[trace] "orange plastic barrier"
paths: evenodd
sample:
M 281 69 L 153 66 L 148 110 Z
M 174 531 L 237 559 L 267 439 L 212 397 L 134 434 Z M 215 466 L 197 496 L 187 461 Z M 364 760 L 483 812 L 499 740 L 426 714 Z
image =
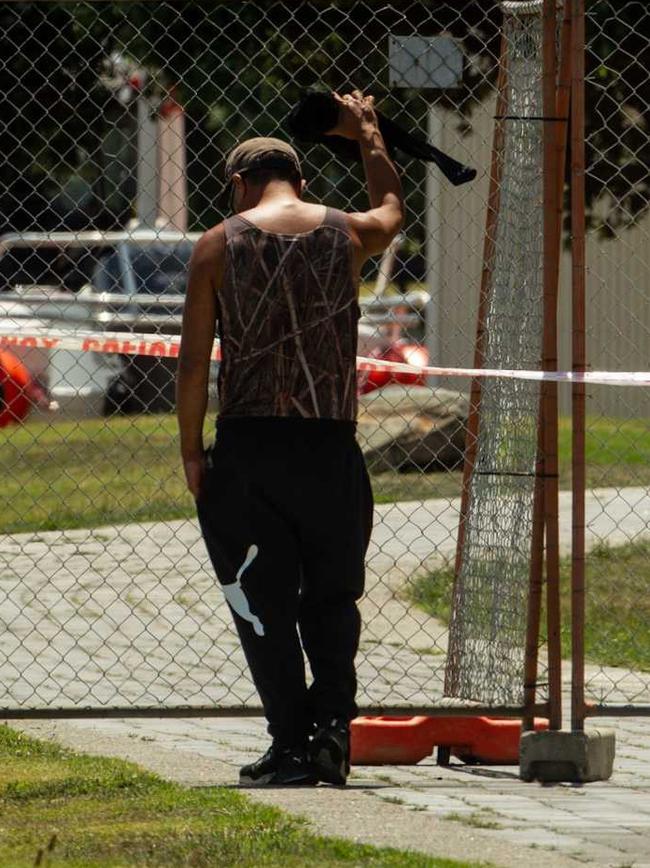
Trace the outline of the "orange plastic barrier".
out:
M 521 732 L 521 721 L 514 719 L 454 716 L 444 717 L 415 716 L 411 717 L 359 717 L 351 722 L 351 762 L 356 765 L 415 764 L 432 753 L 435 746 L 448 750 L 465 762 L 491 764 L 517 764 L 519 760 L 519 743 Z M 541 718 L 535 718 L 535 730 L 548 729 L 548 720 Z
M 23 363 L 12 353 L 7 350 L 0 349 L 0 428 L 22 421 L 27 415 L 30 409 L 29 390 L 31 379 L 29 372 Z

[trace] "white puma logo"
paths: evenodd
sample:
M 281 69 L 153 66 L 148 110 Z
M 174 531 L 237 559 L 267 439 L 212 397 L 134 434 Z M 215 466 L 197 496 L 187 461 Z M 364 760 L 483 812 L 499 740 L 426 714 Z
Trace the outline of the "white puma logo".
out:
M 265 635 L 264 627 L 258 617 L 251 613 L 249 602 L 241 586 L 241 578 L 244 572 L 252 563 L 257 556 L 259 551 L 257 545 L 251 545 L 248 550 L 245 560 L 237 572 L 235 583 L 227 584 L 222 586 L 226 598 L 229 604 L 240 617 L 252 624 L 256 635 L 261 636 Z

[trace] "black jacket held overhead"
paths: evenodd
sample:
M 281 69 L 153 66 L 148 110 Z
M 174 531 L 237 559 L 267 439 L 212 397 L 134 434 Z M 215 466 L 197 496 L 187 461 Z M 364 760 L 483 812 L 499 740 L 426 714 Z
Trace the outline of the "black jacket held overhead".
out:
M 336 125 L 339 107 L 332 94 L 327 92 L 308 90 L 303 95 L 298 103 L 291 111 L 286 121 L 289 134 L 299 142 L 321 143 L 346 162 L 362 160 L 358 142 L 338 136 L 332 136 L 325 134 Z M 449 181 L 456 186 L 473 180 L 477 174 L 475 169 L 465 166 L 432 145 L 419 135 L 415 135 L 407 131 L 380 112 L 376 111 L 380 130 L 392 158 L 396 149 L 406 156 L 436 163 Z

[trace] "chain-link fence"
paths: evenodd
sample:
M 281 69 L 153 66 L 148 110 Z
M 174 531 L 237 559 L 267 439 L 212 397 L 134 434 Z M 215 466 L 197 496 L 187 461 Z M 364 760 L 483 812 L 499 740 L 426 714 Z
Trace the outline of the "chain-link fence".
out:
M 590 211 L 587 239 L 587 293 L 588 357 L 591 367 L 609 370 L 647 370 L 650 329 L 650 260 L 648 256 L 650 189 L 648 174 L 650 81 L 650 13 L 645 3 L 594 3 L 587 7 L 586 94 L 586 190 L 595 205 Z M 650 408 L 648 389 L 610 389 L 600 386 L 588 391 L 586 618 L 586 700 L 611 707 L 650 706 L 650 634 L 647 629 L 646 602 L 649 583 L 649 484 L 648 471 Z
M 227 151 L 252 134 L 288 136 L 285 118 L 305 88 L 363 89 L 374 94 L 380 111 L 479 171 L 473 183 L 453 188 L 435 168 L 396 151 L 409 211 L 401 239 L 389 254 L 368 264 L 362 278 L 359 356 L 400 361 L 462 367 L 473 365 L 480 291 L 489 252 L 485 227 L 494 226 L 495 180 L 511 230 L 494 229 L 492 260 L 502 259 L 502 315 L 512 342 L 491 356 L 498 367 L 539 367 L 539 361 L 519 355 L 522 320 L 536 333 L 542 267 L 542 136 L 529 137 L 522 115 L 538 118 L 542 79 L 541 2 L 467 3 L 314 3 L 86 2 L 2 4 L 0 11 L 5 41 L 5 181 L 0 201 L 0 321 L 5 422 L 30 410 L 25 419 L 0 430 L 3 484 L 0 663 L 3 713 L 103 713 L 255 710 L 257 703 L 228 609 L 207 558 L 180 466 L 173 403 L 175 359 L 188 260 L 198 234 L 227 216 L 216 206 Z M 536 423 L 526 406 L 508 421 L 499 408 L 511 393 L 496 386 L 479 472 L 509 472 L 510 484 L 482 487 L 480 497 L 509 519 L 472 538 L 480 578 L 474 610 L 492 650 L 514 645 L 504 673 L 499 652 L 474 660 L 487 691 L 445 699 L 445 678 L 469 407 L 469 380 L 378 372 L 360 373 L 359 437 L 370 470 L 376 502 L 374 532 L 368 556 L 359 669 L 359 704 L 367 708 L 496 708 L 515 711 L 522 706 L 525 608 L 531 529 Z M 647 179 L 648 44 L 637 21 L 648 14 L 640 3 L 597 3 L 587 9 L 587 100 L 590 362 L 593 369 L 646 369 Z M 646 704 L 650 643 L 642 608 L 648 517 L 645 459 L 650 449 L 646 390 L 593 386 L 589 405 L 587 695 L 602 702 Z M 351 211 L 367 208 L 362 172 L 321 145 L 299 144 L 310 199 Z M 560 390 L 560 508 L 562 553 L 568 552 L 570 479 L 569 402 Z M 502 123 L 507 21 L 519 35 L 520 73 L 525 79 L 509 98 L 514 121 Z M 560 290 L 560 367 L 569 367 L 570 305 Z M 515 550 L 519 559 L 507 584 L 501 567 Z M 531 290 L 529 313 L 522 311 L 522 280 Z M 537 702 L 546 700 L 543 652 Z M 569 252 L 563 253 L 562 288 L 568 285 Z M 562 593 L 568 596 L 567 561 L 562 561 Z M 568 609 L 565 604 L 564 657 L 568 658 Z M 504 460 L 517 447 L 522 468 Z M 208 425 L 217 409 L 213 385 Z M 502 164 L 494 171 L 495 145 Z

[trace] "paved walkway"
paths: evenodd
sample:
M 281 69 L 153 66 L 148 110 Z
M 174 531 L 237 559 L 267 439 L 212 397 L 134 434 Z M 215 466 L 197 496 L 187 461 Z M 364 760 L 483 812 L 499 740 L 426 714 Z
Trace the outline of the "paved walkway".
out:
M 0 707 L 58 705 L 257 704 L 223 594 L 217 586 L 196 521 L 183 520 L 112 527 L 2 536 L 0 542 L 0 678 L 6 696 L 0 698 Z M 361 603 L 364 626 L 359 662 L 360 704 L 428 704 L 442 698 L 447 631 L 440 623 L 407 603 L 403 590 L 411 578 L 455 554 L 459 501 L 440 500 L 379 505 L 376 509 L 376 522 L 368 557 L 367 593 Z M 603 541 L 618 544 L 648 533 L 650 526 L 650 492 L 645 488 L 591 490 L 587 496 L 587 545 Z M 618 689 L 618 699 L 625 695 L 650 703 L 647 680 L 615 670 L 594 672 L 593 695 L 596 699 Z M 570 538 L 570 492 L 560 493 L 561 545 L 567 551 Z
M 444 857 L 488 862 L 506 868 L 559 868 L 581 864 L 638 868 L 650 865 L 650 724 L 644 720 L 620 719 L 606 723 L 617 731 L 617 755 L 612 780 L 583 786 L 525 784 L 518 779 L 516 767 L 476 767 L 453 763 L 448 769 L 436 766 L 432 757 L 412 767 L 355 767 L 347 790 L 321 786 L 312 790 L 246 790 L 247 795 L 307 817 L 316 831 L 383 845 L 409 848 Z M 26 731 L 88 752 L 129 758 L 171 779 L 192 786 L 233 785 L 239 766 L 267 748 L 267 739 L 261 719 L 242 718 L 231 720 L 135 720 L 34 722 L 18 725 Z

